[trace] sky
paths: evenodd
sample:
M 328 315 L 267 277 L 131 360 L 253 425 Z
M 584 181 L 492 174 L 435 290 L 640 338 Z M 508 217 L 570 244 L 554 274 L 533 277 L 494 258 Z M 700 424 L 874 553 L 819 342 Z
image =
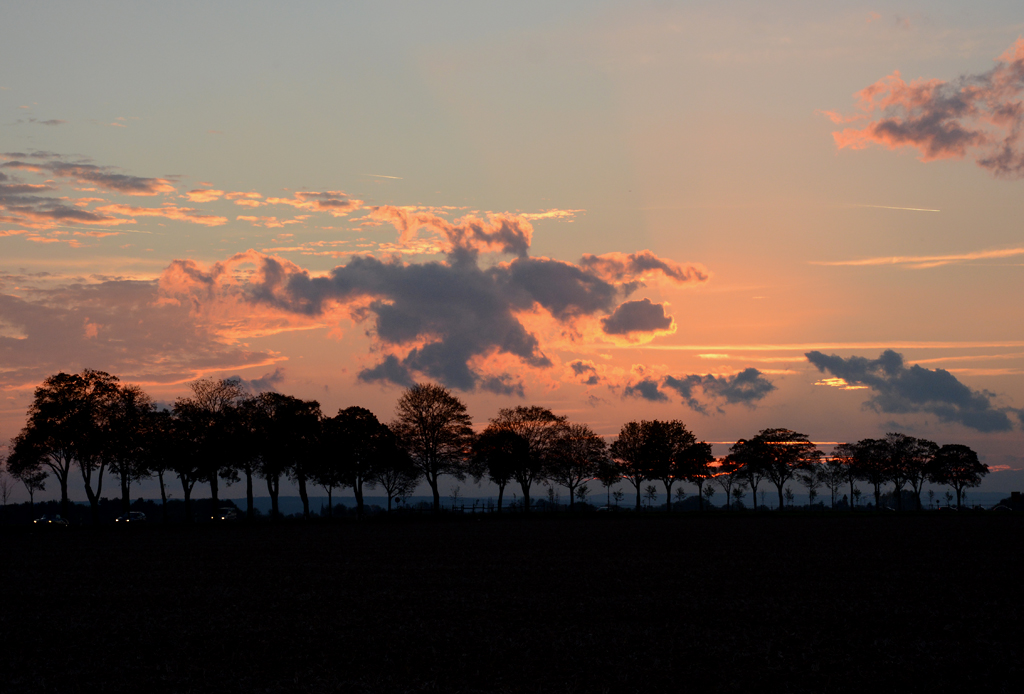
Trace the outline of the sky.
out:
M 406 385 L 439 382 L 460 396 L 481 428 L 502 407 L 537 404 L 587 424 L 610 441 L 630 419 L 679 419 L 723 456 L 730 443 L 772 426 L 793 429 L 824 445 L 898 432 L 973 447 L 992 469 L 981 490 L 1024 488 L 1024 317 L 1020 296 L 1024 246 L 1024 14 L 1011 2 L 516 2 L 240 3 L 6 2 L 0 27 L 0 442 L 19 432 L 34 390 L 47 375 L 93 367 L 144 387 L 159 403 L 172 403 L 198 377 L 240 377 L 249 386 L 318 400 L 326 414 L 360 404 L 388 422 Z

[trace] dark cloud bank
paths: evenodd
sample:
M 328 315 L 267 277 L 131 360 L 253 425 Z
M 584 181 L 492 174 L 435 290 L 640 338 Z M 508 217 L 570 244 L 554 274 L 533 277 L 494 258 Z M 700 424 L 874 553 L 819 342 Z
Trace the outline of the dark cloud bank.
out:
M 873 394 L 865 405 L 879 412 L 895 414 L 912 413 L 926 413 L 936 415 L 941 421 L 954 422 L 982 432 L 1006 431 L 1013 428 L 1006 409 L 993 406 L 994 393 L 970 389 L 944 369 L 927 369 L 917 365 L 906 367 L 902 354 L 887 349 L 876 360 L 855 356 L 847 358 L 815 351 L 806 353 L 807 358 L 819 371 L 844 379 L 848 384 L 868 386 Z

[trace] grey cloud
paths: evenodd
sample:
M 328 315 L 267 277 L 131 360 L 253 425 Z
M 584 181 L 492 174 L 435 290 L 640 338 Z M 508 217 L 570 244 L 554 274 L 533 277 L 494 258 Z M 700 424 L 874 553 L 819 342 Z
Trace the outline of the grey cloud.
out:
M 678 378 L 667 376 L 663 385 L 676 391 L 683 397 L 683 401 L 692 409 L 703 414 L 707 414 L 707 406 L 697 398 L 696 393 L 699 389 L 704 399 L 721 400 L 728 404 L 742 404 L 752 407 L 776 389 L 775 385 L 763 376 L 758 369 L 750 367 L 733 376 L 689 375 Z M 718 411 L 722 413 L 722 407 L 717 407 Z
M 992 401 L 994 394 L 987 391 L 976 391 L 961 383 L 945 369 L 927 369 L 917 365 L 906 367 L 902 354 L 887 349 L 875 360 L 854 356 L 845 359 L 836 355 L 829 356 L 819 351 L 808 352 L 805 356 L 821 373 L 829 373 L 853 385 L 865 385 L 874 393 L 866 405 L 877 411 L 896 414 L 921 412 L 933 414 L 943 421 L 956 422 L 982 432 L 1005 431 L 1013 427 L 1005 410 L 994 407 Z
M 167 178 L 142 177 L 118 173 L 111 167 L 100 166 L 83 161 L 71 162 L 51 153 L 36 153 L 30 156 L 14 156 L 21 153 L 12 153 L 4 156 L 13 157 L 10 161 L 0 164 L 0 168 L 31 170 L 41 170 L 58 177 L 69 178 L 93 184 L 105 189 L 129 195 L 149 196 L 172 191 L 173 187 Z M 31 158 L 39 161 L 24 161 Z
M 269 372 L 258 378 L 252 379 L 245 379 L 238 375 L 227 377 L 236 381 L 250 394 L 258 394 L 264 392 L 277 392 L 276 386 L 285 380 L 285 370 L 278 366 L 273 372 Z
M 1024 39 L 1018 39 L 1017 43 L 996 61 L 996 65 L 986 72 L 962 76 L 952 81 L 922 80 L 905 83 L 897 74 L 879 81 L 861 92 L 861 107 L 868 111 L 881 110 L 881 117 L 859 130 L 851 128 L 835 134 L 838 146 L 859 148 L 872 141 L 889 147 L 912 146 L 919 150 L 924 160 L 964 156 L 973 151 L 976 163 L 997 176 L 1016 179 L 1024 177 L 1024 110 L 1020 98 L 1024 91 Z
M 585 379 L 581 382 L 585 385 L 591 386 L 599 384 L 600 380 L 596 367 L 591 363 L 580 360 L 575 360 L 569 364 L 575 375 Z
M 646 378 L 634 384 L 626 386 L 623 392 L 623 397 L 637 397 L 654 402 L 663 402 L 668 401 L 668 396 L 661 392 L 657 382 L 649 378 Z
M 487 221 L 467 217 L 453 224 L 431 213 L 414 213 L 405 209 L 386 206 L 372 209 L 371 218 L 392 223 L 406 239 L 424 226 L 446 238 L 449 244 L 445 260 L 413 263 L 357 255 L 324 276 L 315 276 L 290 262 L 249 251 L 206 271 L 191 261 L 175 261 L 169 271 L 186 282 L 175 290 L 188 294 L 191 301 L 216 301 L 220 278 L 233 263 L 254 262 L 260 267 L 242 290 L 249 301 L 308 316 L 319 316 L 330 306 L 349 305 L 353 320 L 366 321 L 384 356 L 381 361 L 359 373 L 358 379 L 408 385 L 422 375 L 459 390 L 481 390 L 521 396 L 524 385 L 509 373 L 493 375 L 471 365 L 496 354 L 513 356 L 526 365 L 540 369 L 552 366 L 535 335 L 528 330 L 518 316 L 541 308 L 571 332 L 575 318 L 613 313 L 618 302 L 627 297 L 633 285 L 572 263 L 526 255 L 532 230 L 527 222 L 509 215 L 490 215 Z M 636 313 L 654 310 L 656 325 L 666 325 L 663 309 L 646 301 L 623 307 L 612 324 L 638 329 Z M 499 252 L 517 256 L 507 263 L 481 264 L 481 252 Z M 608 254 L 601 258 L 619 261 L 627 256 Z M 669 270 L 675 265 L 662 261 Z
M 601 320 L 602 327 L 605 333 L 615 335 L 625 335 L 636 332 L 650 332 L 658 330 L 666 330 L 672 326 L 672 317 L 665 315 L 663 304 L 655 304 L 645 298 L 637 301 L 628 301 L 620 304 L 610 316 Z

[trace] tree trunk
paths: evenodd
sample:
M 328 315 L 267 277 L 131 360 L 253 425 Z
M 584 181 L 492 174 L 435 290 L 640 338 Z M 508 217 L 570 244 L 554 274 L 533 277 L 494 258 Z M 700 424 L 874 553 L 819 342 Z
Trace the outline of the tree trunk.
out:
M 524 512 L 529 512 L 530 508 L 530 482 L 524 482 L 520 484 L 522 489 L 524 500 Z
M 187 481 L 187 478 L 179 476 L 182 482 L 185 508 L 185 523 L 192 523 L 191 495 L 192 487 Z
M 161 506 L 162 510 L 162 520 L 165 524 L 167 521 L 167 500 L 166 489 L 164 479 L 164 474 L 162 470 L 157 472 L 159 482 L 162 504 Z
M 254 499 L 252 473 L 250 471 L 246 471 L 246 483 L 247 505 L 247 519 L 252 520 L 254 516 Z
M 569 508 L 570 512 L 574 510 L 574 505 L 575 489 L 573 486 L 567 485 L 569 492 Z
M 498 513 L 500 513 L 502 509 L 503 498 L 504 484 L 500 484 L 499 487 L 498 503 L 497 508 Z
M 666 490 L 666 509 L 667 513 L 671 513 L 672 509 L 671 489 L 672 483 L 667 480 L 663 480 Z
M 211 501 L 212 511 L 214 514 L 219 507 L 219 488 L 217 472 L 214 471 L 209 480 L 211 491 Z
M 333 519 L 333 508 L 332 495 L 333 487 L 327 487 L 328 501 L 328 517 Z M 389 511 L 390 509 L 390 499 L 389 501 Z
M 308 520 L 309 516 L 309 506 L 308 495 L 306 487 L 306 480 L 304 476 L 299 476 L 298 478 L 300 498 L 301 498 L 303 505 L 303 516 L 304 520 Z
M 958 486 L 955 487 L 957 502 L 957 509 L 960 510 L 962 509 L 962 498 L 961 500 L 962 487 Z
M 362 480 L 357 477 L 352 486 L 357 506 L 357 517 L 362 518 L 364 511 L 364 506 L 363 495 Z M 435 498 L 438 496 L 435 492 Z
M 876 512 L 881 510 L 880 507 L 880 484 L 875 482 L 874 486 L 875 508 Z
M 758 510 L 757 499 L 757 485 L 753 479 L 754 478 L 749 478 L 750 480 L 752 492 L 752 507 L 755 512 Z
M 637 512 L 641 511 L 641 489 L 642 479 L 634 484 L 636 491 L 636 510 Z
M 440 512 L 440 500 L 438 486 L 438 475 L 435 473 L 431 473 L 426 476 L 427 481 L 431 488 L 433 497 L 433 511 L 435 514 Z
M 783 491 L 784 483 L 780 484 L 777 484 L 778 495 L 779 501 L 779 508 L 780 512 L 784 510 L 784 493 Z
M 268 492 L 271 497 L 272 506 L 271 511 L 271 517 L 272 521 L 277 521 L 279 516 L 278 494 L 279 492 L 279 478 L 268 478 L 267 480 Z
M 120 476 L 120 480 L 122 503 L 122 512 L 127 514 L 130 510 L 130 476 L 126 474 L 123 470 Z

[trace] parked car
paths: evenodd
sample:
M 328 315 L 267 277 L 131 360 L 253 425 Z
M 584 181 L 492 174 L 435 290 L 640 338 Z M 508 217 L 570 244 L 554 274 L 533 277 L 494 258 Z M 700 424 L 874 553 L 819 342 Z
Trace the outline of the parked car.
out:
M 121 523 L 142 523 L 147 521 L 146 515 L 142 512 L 130 512 L 118 517 L 114 522 Z
M 230 507 L 224 507 L 217 510 L 215 514 L 211 516 L 211 520 L 218 521 L 237 521 L 240 517 L 237 509 Z
M 32 522 L 34 526 L 57 527 L 69 527 L 69 522 L 65 519 L 64 519 L 59 515 L 53 515 L 45 514 Z

